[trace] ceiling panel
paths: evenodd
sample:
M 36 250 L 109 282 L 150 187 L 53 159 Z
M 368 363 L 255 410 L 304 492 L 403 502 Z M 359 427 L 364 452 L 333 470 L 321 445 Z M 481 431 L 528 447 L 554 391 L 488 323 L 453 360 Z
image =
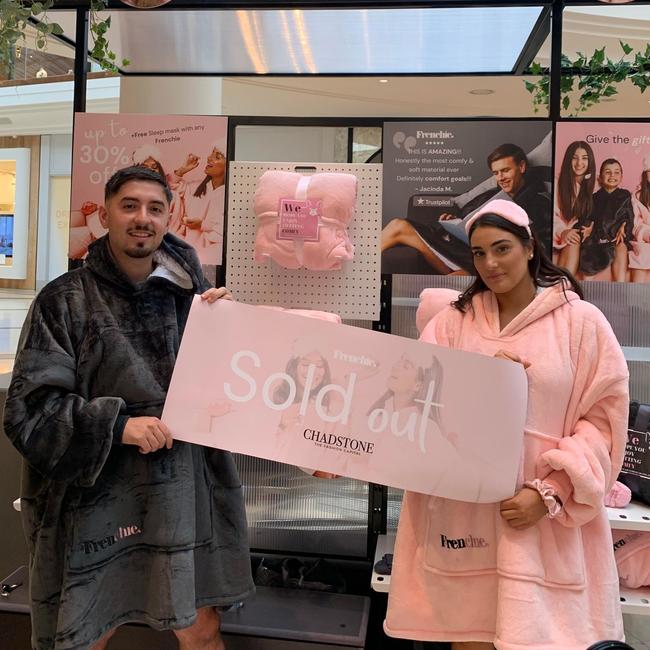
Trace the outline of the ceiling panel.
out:
M 414 74 L 503 73 L 511 72 L 543 10 L 540 6 L 496 6 L 491 7 L 353 9 L 217 10 L 113 10 L 109 40 L 119 59 L 128 58 L 131 62 L 124 73 L 213 74 L 219 75 L 274 74 Z M 50 12 L 51 18 L 55 21 L 57 12 Z M 74 33 L 66 33 L 73 40 Z

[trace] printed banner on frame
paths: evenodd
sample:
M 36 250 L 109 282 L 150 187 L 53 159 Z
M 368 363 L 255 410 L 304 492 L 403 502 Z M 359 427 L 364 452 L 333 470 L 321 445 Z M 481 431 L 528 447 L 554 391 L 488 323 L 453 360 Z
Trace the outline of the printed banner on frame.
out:
M 201 263 L 205 265 L 220 265 L 222 260 L 226 162 L 227 117 L 216 116 L 76 113 L 74 127 L 69 254 L 70 259 L 84 259 L 89 244 L 106 233 L 100 221 L 98 207 L 103 204 L 105 183 L 116 170 L 132 165 L 140 165 L 158 172 L 165 177 L 172 191 L 169 231 L 196 248 Z
M 363 329 L 226 301 L 209 305 L 196 298 L 192 307 L 162 417 L 177 439 L 386 485 L 471 502 L 496 502 L 514 494 L 520 460 L 527 401 L 527 381 L 522 365 Z
M 580 280 L 650 283 L 650 125 L 641 123 L 580 122 L 576 123 L 558 123 L 556 133 L 556 173 L 553 251 L 555 262 L 568 269 Z
M 473 213 L 491 199 L 500 198 L 516 202 L 528 212 L 533 226 L 544 245 L 550 250 L 552 227 L 552 123 L 544 121 L 496 121 L 414 122 L 385 122 L 383 134 L 383 227 L 381 242 L 383 273 L 427 274 L 474 273 L 472 258 L 464 225 Z

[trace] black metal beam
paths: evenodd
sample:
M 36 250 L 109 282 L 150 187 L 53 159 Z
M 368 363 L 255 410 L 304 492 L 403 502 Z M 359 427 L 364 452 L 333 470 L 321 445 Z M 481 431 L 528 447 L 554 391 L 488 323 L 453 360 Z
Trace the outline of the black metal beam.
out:
M 74 62 L 74 91 L 73 100 L 74 112 L 86 112 L 86 96 L 88 65 L 87 63 L 88 41 L 88 10 L 85 8 L 77 8 L 76 13 L 75 57 Z
M 549 116 L 553 122 L 561 118 L 561 78 L 562 72 L 561 67 L 563 15 L 564 4 L 563 0 L 554 0 L 552 11 L 551 40 L 551 61 L 550 74 L 549 97 Z
M 512 74 L 517 75 L 523 74 L 533 61 L 550 32 L 551 26 L 551 8 L 546 6 L 541 13 L 528 38 L 512 70 Z
M 176 0 L 155 9 L 147 9 L 147 12 L 160 11 L 173 11 L 191 9 L 252 9 L 321 8 L 356 9 L 361 8 L 462 8 L 468 7 L 479 8 L 536 6 L 538 7 L 552 5 L 552 0 L 529 0 L 515 3 L 506 1 L 454 0 L 409 0 L 403 3 L 394 0 L 238 0 Z M 53 10 L 64 9 L 74 9 L 80 7 L 88 8 L 89 0 L 54 0 Z M 107 5 L 108 9 L 120 9 L 126 11 L 141 11 L 123 4 L 120 0 L 108 0 Z

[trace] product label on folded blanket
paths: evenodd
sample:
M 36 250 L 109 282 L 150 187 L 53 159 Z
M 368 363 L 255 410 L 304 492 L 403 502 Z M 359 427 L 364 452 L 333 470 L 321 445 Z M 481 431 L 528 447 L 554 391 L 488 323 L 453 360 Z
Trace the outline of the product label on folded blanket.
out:
M 319 241 L 319 221 L 322 215 L 322 202 L 318 200 L 300 200 L 284 198 L 280 200 L 278 213 L 279 219 L 277 234 L 277 240 L 288 240 Z
M 162 416 L 176 439 L 372 482 L 465 501 L 496 502 L 514 494 L 521 453 L 527 398 L 526 373 L 520 364 L 368 330 L 221 300 L 209 305 L 196 297 L 190 314 Z

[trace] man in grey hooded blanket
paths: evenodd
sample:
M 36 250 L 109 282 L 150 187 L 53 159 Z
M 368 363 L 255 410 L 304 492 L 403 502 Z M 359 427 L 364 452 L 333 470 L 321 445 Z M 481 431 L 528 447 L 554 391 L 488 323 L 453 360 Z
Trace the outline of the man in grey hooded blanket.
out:
M 91 246 L 85 265 L 50 282 L 36 298 L 24 327 L 6 403 L 4 421 L 6 433 L 25 459 L 21 503 L 30 556 L 30 587 L 33 647 L 39 650 L 102 649 L 115 627 L 134 620 L 158 629 L 173 629 L 183 649 L 223 650 L 216 607 L 241 601 L 253 592 L 243 497 L 236 469 L 230 453 L 175 441 L 160 417 L 193 296 L 199 292 L 208 303 L 229 295 L 225 289 L 209 289 L 194 249 L 167 233 L 171 194 L 164 180 L 153 171 L 133 167 L 117 172 L 107 183 L 105 204 L 99 215 L 109 233 Z

